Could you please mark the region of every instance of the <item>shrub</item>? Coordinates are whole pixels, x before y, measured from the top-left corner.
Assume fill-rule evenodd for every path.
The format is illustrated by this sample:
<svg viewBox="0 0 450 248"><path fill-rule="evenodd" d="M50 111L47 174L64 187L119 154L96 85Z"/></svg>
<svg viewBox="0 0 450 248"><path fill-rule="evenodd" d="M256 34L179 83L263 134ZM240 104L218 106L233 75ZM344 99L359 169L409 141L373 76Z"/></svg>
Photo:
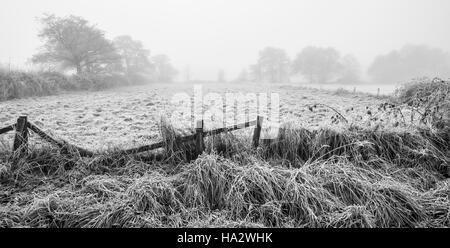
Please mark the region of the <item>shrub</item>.
<svg viewBox="0 0 450 248"><path fill-rule="evenodd" d="M450 123L450 81L446 81L436 78L431 80L424 78L426 79L421 79L402 85L395 93L400 102L417 110L418 114L421 115L421 122L431 124L435 127L441 128L448 127Z"/></svg>
<svg viewBox="0 0 450 248"><path fill-rule="evenodd" d="M49 71L45 72L41 72L40 74L45 80L47 82L50 84L58 86L59 89L64 90L77 90L78 88L77 84L69 77L63 74L56 72L52 72Z"/></svg>
<svg viewBox="0 0 450 248"><path fill-rule="evenodd" d="M6 72L2 71L4 72L0 72L0 100L8 100L16 98L20 98L32 96L39 96L53 94L57 92L58 90L57 84L53 81L48 81L38 73L32 73L13 71L15 72Z"/></svg>
<svg viewBox="0 0 450 248"><path fill-rule="evenodd" d="M119 74L89 74L75 75L71 76L56 72L47 71L43 72L27 72L15 71L9 72L4 70L0 70L0 101L9 100L33 96L43 96L56 94L61 91L92 90L100 90L120 86L131 85L131 82L138 84L142 84L145 80L142 78L136 81Z"/></svg>

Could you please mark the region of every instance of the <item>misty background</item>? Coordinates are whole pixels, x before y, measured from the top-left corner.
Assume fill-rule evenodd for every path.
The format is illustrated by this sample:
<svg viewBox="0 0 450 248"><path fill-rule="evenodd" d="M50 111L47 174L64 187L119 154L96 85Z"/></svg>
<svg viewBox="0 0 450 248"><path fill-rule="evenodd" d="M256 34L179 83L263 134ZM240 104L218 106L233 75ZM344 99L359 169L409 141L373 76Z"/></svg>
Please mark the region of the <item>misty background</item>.
<svg viewBox="0 0 450 248"><path fill-rule="evenodd" d="M129 0L125 1L89 0L72 1L56 0L26 1L18 0L3 2L0 11L0 63L4 66L20 69L32 69L37 67L30 60L44 44L38 36L43 24L37 20L47 13L62 17L73 15L82 17L104 32L107 39L113 40L123 35L128 35L149 50L149 56L166 55L177 71L176 81L216 81L251 80L278 82L341 83L371 82L378 83L397 83L421 76L450 78L450 30L447 25L450 21L450 2L446 0L358 0L278 1L244 0L148 1Z"/></svg>

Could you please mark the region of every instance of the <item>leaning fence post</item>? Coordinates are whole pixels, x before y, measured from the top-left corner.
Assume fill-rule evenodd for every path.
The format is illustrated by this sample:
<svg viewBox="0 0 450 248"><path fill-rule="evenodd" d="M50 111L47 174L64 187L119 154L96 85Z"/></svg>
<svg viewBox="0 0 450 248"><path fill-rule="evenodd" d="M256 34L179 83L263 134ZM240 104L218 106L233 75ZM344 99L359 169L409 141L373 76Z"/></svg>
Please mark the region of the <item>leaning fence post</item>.
<svg viewBox="0 0 450 248"><path fill-rule="evenodd" d="M257 148L259 146L259 142L261 134L262 127L264 119L263 117L259 116L257 118L257 123L254 131L253 140L253 144L254 148Z"/></svg>
<svg viewBox="0 0 450 248"><path fill-rule="evenodd" d="M15 152L19 151L21 155L27 153L28 147L28 130L27 125L28 127L27 120L27 116L22 116L18 118L16 125L16 132L13 147L13 152Z"/></svg>
<svg viewBox="0 0 450 248"><path fill-rule="evenodd" d="M196 127L196 152L199 156L200 155L203 153L204 149L204 122L205 121L201 120L197 122Z"/></svg>

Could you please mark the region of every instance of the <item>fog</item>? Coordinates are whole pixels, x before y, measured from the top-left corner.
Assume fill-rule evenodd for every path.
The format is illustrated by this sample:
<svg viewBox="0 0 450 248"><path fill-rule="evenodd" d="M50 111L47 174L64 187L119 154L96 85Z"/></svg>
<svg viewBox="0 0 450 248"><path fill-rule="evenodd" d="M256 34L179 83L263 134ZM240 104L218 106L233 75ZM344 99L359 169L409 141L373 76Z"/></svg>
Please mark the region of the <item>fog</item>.
<svg viewBox="0 0 450 248"><path fill-rule="evenodd" d="M75 15L83 17L105 31L108 38L113 38L120 35L129 35L140 41L154 54L167 54L180 73L180 81L187 70L191 80L216 80L219 73L227 79L235 79L242 70L257 62L259 52L266 47L276 47L284 49L292 60L306 46L333 47L343 55L352 54L360 61L364 79L368 77L366 73L374 60L381 55L387 55L393 50L400 50L406 45L426 45L446 52L450 50L450 0L322 0L306 1L294 0L290 1L232 0L168 0L162 1L114 0L42 0L38 1L17 0L2 2L0 10L0 63L26 69L29 65L27 62L42 44L37 36L40 27L36 19L44 13L50 13L60 16Z"/></svg>

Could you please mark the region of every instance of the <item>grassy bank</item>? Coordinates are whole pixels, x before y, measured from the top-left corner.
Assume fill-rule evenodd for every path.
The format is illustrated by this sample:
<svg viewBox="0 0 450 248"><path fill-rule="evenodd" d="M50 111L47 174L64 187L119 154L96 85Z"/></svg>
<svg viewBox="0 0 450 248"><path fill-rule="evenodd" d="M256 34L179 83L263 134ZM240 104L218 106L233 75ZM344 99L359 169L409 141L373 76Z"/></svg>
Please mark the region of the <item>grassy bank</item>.
<svg viewBox="0 0 450 248"><path fill-rule="evenodd" d="M42 96L58 94L63 91L98 90L127 85L143 83L144 79L135 78L132 80L124 76L117 74L104 74L98 75L94 74L72 75L67 75L55 72L36 72L10 71L0 70L0 101L36 96Z"/></svg>
<svg viewBox="0 0 450 248"><path fill-rule="evenodd" d="M177 146L169 126L164 126L163 135L167 143L166 152L157 159L150 155L130 156L117 156L107 153L91 158L81 158L76 154L64 154L49 148L34 148L27 158L20 159L10 154L0 155L0 226L5 227L362 227L450 227L450 185L447 172L450 160L448 132L434 132L427 130L413 132L397 133L368 130L321 130L313 132L297 127L282 132L276 142L265 143L256 151L250 147L250 137L243 135L226 135L206 140L207 148L205 153L197 158L192 158L192 145Z"/></svg>

